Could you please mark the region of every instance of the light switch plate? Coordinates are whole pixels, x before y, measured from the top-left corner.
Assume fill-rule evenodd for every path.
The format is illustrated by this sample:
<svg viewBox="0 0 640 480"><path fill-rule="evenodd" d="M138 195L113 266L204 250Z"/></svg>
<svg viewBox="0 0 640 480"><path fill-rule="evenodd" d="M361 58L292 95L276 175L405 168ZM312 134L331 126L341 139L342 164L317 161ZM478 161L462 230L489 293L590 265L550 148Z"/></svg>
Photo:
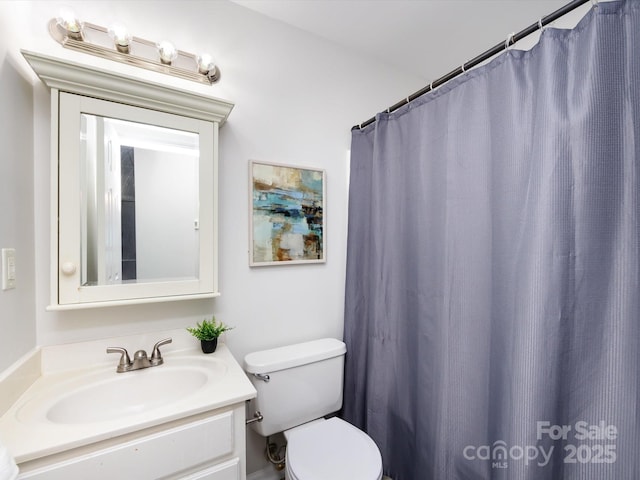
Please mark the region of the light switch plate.
<svg viewBox="0 0 640 480"><path fill-rule="evenodd" d="M2 289L5 290L12 289L16 287L16 276L15 253L15 249L11 248L3 248L1 254L2 252Z"/></svg>

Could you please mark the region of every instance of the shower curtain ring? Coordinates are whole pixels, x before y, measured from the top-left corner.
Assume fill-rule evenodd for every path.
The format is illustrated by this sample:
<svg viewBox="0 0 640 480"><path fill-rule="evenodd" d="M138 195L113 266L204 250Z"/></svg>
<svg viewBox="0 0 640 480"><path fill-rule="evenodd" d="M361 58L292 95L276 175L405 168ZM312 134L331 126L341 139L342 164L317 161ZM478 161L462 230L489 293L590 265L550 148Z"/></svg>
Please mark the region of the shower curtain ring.
<svg viewBox="0 0 640 480"><path fill-rule="evenodd" d="M433 91L433 81L432 81L429 86L430 87L430 91Z"/></svg>
<svg viewBox="0 0 640 480"><path fill-rule="evenodd" d="M509 34L505 42L505 50L508 50L509 46L513 44L513 39L515 35L515 32L513 32Z"/></svg>
<svg viewBox="0 0 640 480"><path fill-rule="evenodd" d="M593 7L597 7L599 2L599 0L591 0L591 2L593 6Z"/></svg>
<svg viewBox="0 0 640 480"><path fill-rule="evenodd" d="M461 66L462 73L465 73L466 72L465 67L465 65L464 62Z"/></svg>
<svg viewBox="0 0 640 480"><path fill-rule="evenodd" d="M544 28L544 26L542 22L542 18L541 17L538 21L538 26L539 30L543 30Z"/></svg>

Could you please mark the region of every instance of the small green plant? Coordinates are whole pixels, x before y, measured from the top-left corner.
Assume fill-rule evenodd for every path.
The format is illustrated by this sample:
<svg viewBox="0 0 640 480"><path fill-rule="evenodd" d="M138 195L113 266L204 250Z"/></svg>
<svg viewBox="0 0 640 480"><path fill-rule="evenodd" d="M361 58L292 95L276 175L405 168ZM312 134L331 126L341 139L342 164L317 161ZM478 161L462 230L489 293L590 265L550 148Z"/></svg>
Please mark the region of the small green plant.
<svg viewBox="0 0 640 480"><path fill-rule="evenodd" d="M226 325L222 322L217 322L214 315L210 320L204 319L201 323L197 322L196 327L188 327L186 330L199 340L212 340L219 337L223 333L233 328Z"/></svg>

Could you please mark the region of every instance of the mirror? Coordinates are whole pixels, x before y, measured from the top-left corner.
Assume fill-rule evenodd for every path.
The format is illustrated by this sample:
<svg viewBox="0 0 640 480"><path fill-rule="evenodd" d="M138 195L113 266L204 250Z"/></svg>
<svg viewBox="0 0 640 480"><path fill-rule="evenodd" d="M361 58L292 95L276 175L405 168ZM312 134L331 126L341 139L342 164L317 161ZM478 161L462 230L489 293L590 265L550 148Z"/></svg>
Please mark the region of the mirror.
<svg viewBox="0 0 640 480"><path fill-rule="evenodd" d="M51 90L51 299L50 310L60 310L215 297L219 295L217 269L217 173L218 129L226 120L233 107L231 103L194 90L187 90L42 54L23 50L22 54L40 78Z"/></svg>
<svg viewBox="0 0 640 480"><path fill-rule="evenodd" d="M199 274L199 229L198 182L199 134L84 113L81 112L80 149L81 286L85 286L190 279L197 279Z"/></svg>

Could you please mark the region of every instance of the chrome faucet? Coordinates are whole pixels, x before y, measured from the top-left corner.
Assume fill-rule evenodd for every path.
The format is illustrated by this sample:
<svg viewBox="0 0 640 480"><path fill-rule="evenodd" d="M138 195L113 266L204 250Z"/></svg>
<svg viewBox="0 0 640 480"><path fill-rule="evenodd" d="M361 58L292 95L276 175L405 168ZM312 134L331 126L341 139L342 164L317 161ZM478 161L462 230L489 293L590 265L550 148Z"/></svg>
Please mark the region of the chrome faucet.
<svg viewBox="0 0 640 480"><path fill-rule="evenodd" d="M108 347L106 351L108 353L120 353L121 355L119 363L117 367L117 372L121 373L160 365L164 363L159 347L173 342L171 338L167 338L156 343L153 348L151 357L149 359L145 350L139 350L135 352L133 362L132 362L126 349L121 347Z"/></svg>

